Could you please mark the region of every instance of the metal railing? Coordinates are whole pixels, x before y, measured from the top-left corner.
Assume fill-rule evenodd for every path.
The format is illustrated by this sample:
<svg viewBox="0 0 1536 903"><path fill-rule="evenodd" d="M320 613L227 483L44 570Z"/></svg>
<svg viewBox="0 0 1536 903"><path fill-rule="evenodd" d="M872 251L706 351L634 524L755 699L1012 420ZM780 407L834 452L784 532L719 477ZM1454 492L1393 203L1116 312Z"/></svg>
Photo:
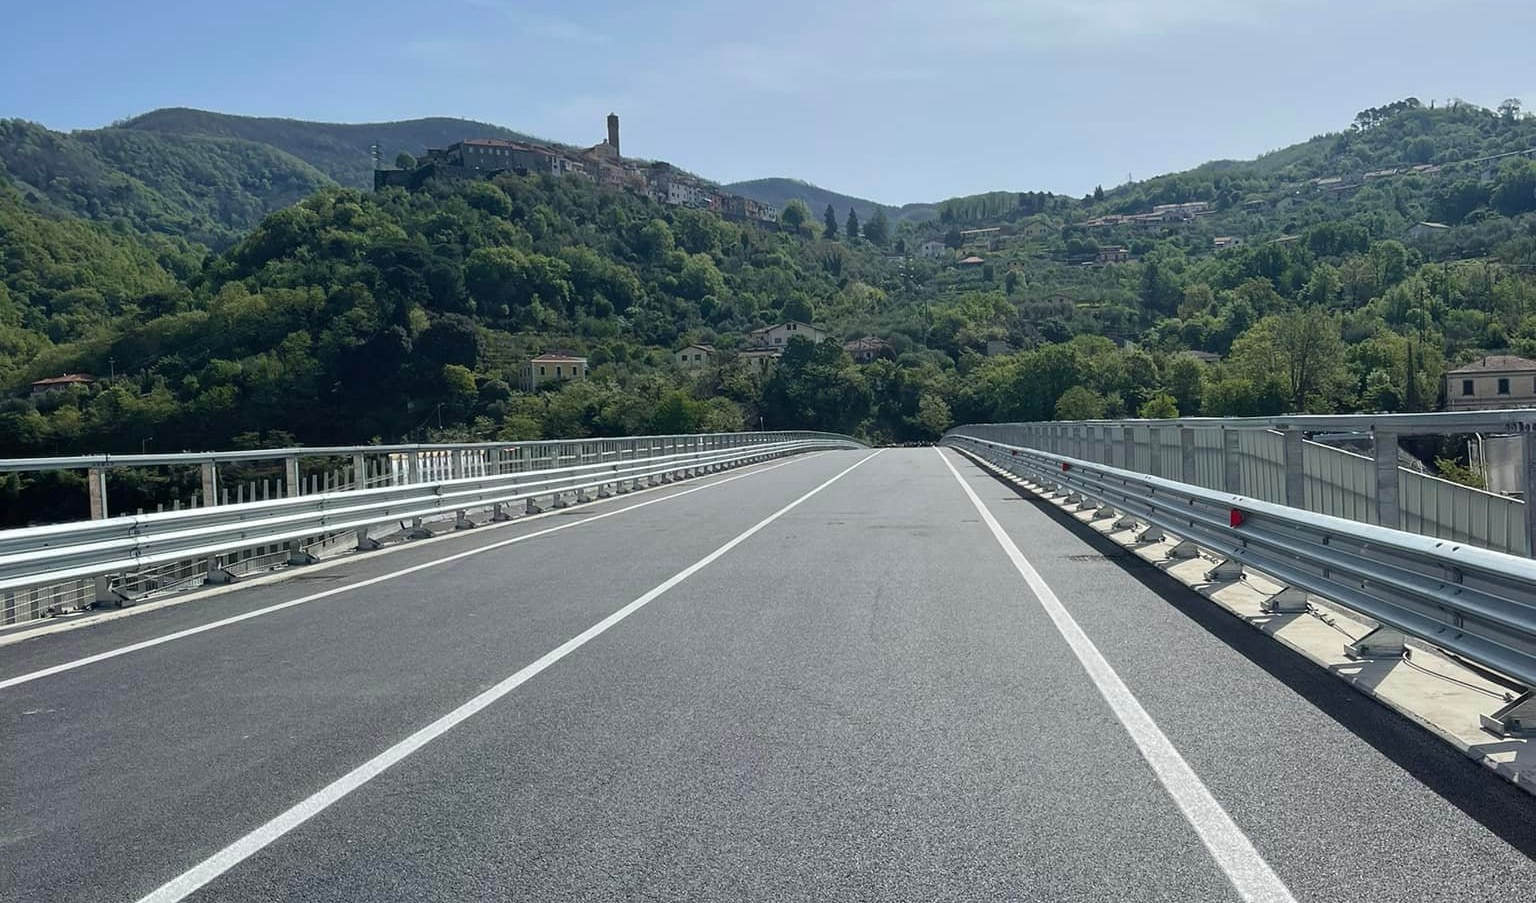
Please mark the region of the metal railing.
<svg viewBox="0 0 1536 903"><path fill-rule="evenodd" d="M960 427L942 441L1004 471L1023 477L1051 495L1065 495L1067 502L1097 508L1096 518L1115 517L1118 529L1140 528L1139 541L1182 540L1174 554L1191 557L1202 548L1221 561L1208 572L1208 579L1236 578L1248 567L1288 587L1267 606L1270 611L1303 611L1307 592L1363 615L1379 626L1346 648L1357 657L1402 656L1406 637L1412 637L1528 686L1536 686L1536 560L1292 507L976 435L992 431L983 427ZM1484 719L1484 727L1503 736L1536 728L1536 699L1528 692Z"/></svg>
<svg viewBox="0 0 1536 903"><path fill-rule="evenodd" d="M233 498L236 502L255 501L259 485L262 499L299 496L318 485L343 490L522 472L585 463L636 459L679 452L731 448L810 438L847 439L839 435L803 431L668 435L495 443L412 444L284 448L225 451L0 459L0 473L86 472L90 518L109 517L107 481L113 470L136 468L198 468L201 484L184 508L228 504L232 494L222 478L227 468L277 462L282 464L282 477L237 485ZM301 464L318 461L325 465L323 477L312 473L306 479ZM339 461L345 468L330 467Z"/></svg>
<svg viewBox="0 0 1536 903"><path fill-rule="evenodd" d="M427 535L425 521L453 518L455 528L472 526L470 512L490 510L494 521L509 518L512 506L522 502L528 511L540 510L537 499L559 506L628 491L661 482L808 451L862 447L850 437L807 432L726 434L534 444L535 454L499 459L523 465L509 472L452 477L246 503L0 531L0 623L13 623L107 600L120 604L141 598L135 588L163 589L158 574L174 575L181 582L197 577L218 582L231 578L233 566L253 554L298 564L313 559L312 549L354 535L356 549L377 548L381 531L407 537ZM74 602L42 604L42 587ZM528 448L497 445L498 452ZM433 453L437 449L413 447L412 452ZM462 473L462 455L451 470ZM95 591L87 595L81 588L87 581Z"/></svg>
<svg viewBox="0 0 1536 903"><path fill-rule="evenodd" d="M1213 418L990 424L963 427L968 435L1067 456L1307 510L1522 555L1532 554L1530 536L1536 536L1536 505L1452 482L1399 465L1399 438L1418 435L1511 434L1523 436L1527 500L1536 494L1536 409L1389 415L1301 415L1260 418ZM1368 456L1310 440L1311 435L1360 440L1371 447Z"/></svg>

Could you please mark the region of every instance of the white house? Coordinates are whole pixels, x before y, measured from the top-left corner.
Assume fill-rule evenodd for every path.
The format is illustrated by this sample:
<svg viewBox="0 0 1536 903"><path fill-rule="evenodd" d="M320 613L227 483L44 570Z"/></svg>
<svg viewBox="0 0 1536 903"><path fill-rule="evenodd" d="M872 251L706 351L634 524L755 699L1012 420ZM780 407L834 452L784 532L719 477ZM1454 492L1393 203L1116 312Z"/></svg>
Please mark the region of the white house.
<svg viewBox="0 0 1536 903"><path fill-rule="evenodd" d="M944 242L935 238L924 242L918 246L917 255L924 258L933 259L941 259L952 256L952 252Z"/></svg>
<svg viewBox="0 0 1536 903"><path fill-rule="evenodd" d="M705 344L693 344L674 352L674 358L677 364L684 369L695 370L704 368L713 363L716 356L716 352L713 346Z"/></svg>
<svg viewBox="0 0 1536 903"><path fill-rule="evenodd" d="M824 331L805 323L791 320L780 324L751 331L747 335L747 344L754 348L782 348L793 337L800 336L818 344L827 336Z"/></svg>

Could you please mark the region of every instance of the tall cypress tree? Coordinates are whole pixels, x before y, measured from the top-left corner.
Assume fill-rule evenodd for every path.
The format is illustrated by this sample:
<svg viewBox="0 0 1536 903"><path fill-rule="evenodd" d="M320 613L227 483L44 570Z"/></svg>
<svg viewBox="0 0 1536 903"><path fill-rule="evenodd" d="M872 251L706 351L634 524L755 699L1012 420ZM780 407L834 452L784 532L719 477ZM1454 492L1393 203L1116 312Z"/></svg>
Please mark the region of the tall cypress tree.
<svg viewBox="0 0 1536 903"><path fill-rule="evenodd" d="M831 240L835 240L838 236L838 224L834 209L831 204L828 204L824 212L824 219L825 225L824 238Z"/></svg>
<svg viewBox="0 0 1536 903"><path fill-rule="evenodd" d="M857 238L861 233L859 220L854 209L850 207L846 223L846 234L851 238Z"/></svg>

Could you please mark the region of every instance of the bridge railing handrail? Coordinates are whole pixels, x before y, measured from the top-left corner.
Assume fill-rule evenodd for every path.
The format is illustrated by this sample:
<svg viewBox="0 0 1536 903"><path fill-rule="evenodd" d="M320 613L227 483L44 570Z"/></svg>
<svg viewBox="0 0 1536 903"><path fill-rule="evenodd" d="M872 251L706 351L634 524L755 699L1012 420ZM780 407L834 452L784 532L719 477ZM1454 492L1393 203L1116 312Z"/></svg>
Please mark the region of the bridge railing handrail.
<svg viewBox="0 0 1536 903"><path fill-rule="evenodd" d="M237 504L0 531L0 593L71 580L132 573L168 562L190 560L311 537L355 530L365 534L369 527L483 509L561 493L596 490L622 483L747 463L812 450L859 447L855 439L831 434L767 434L780 441L747 443L568 466L316 494Z"/></svg>
<svg viewBox="0 0 1536 903"><path fill-rule="evenodd" d="M1524 557L1308 511L1062 455L971 436L962 428L949 432L944 441L1042 486L1079 495L1133 520L1188 541L1229 562L1242 565L1365 616L1376 623L1445 650L1529 686L1536 686L1536 561Z"/></svg>

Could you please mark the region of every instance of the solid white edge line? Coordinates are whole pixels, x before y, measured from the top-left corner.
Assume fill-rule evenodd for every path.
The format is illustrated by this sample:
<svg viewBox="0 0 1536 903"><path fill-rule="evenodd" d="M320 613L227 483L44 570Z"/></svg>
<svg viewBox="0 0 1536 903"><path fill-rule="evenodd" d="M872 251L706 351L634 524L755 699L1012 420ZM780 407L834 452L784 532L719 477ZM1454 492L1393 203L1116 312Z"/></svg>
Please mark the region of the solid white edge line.
<svg viewBox="0 0 1536 903"><path fill-rule="evenodd" d="M880 453L876 450L744 531L699 560L523 668L353 770L291 808L140 899L139 903L176 903L300 825L394 765L506 695L725 554L875 456Z"/></svg>
<svg viewBox="0 0 1536 903"><path fill-rule="evenodd" d="M575 527L732 482L816 457L823 453L808 454L799 455L767 467L762 467L663 496L464 551L348 584L217 620L1 680L0 691L114 658L362 588Z"/></svg>
<svg viewBox="0 0 1536 903"><path fill-rule="evenodd" d="M1200 779L1040 575L940 447L936 450L991 532L1036 597L1148 764L1238 893L1249 903L1296 903L1290 891Z"/></svg>

